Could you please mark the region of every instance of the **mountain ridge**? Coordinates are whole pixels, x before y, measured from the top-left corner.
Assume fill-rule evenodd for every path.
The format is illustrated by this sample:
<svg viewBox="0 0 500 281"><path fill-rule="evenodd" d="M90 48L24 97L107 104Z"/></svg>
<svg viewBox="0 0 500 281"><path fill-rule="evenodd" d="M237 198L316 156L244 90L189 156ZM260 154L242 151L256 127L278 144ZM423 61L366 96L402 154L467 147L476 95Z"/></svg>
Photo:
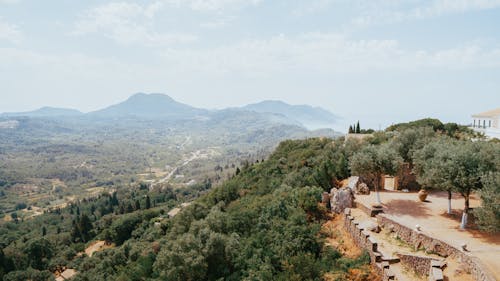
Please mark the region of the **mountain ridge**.
<svg viewBox="0 0 500 281"><path fill-rule="evenodd" d="M243 111L256 113L267 118L272 122L284 124L292 124L302 126L309 129L331 128L331 126L338 118L337 116L325 109L308 105L291 105L280 100L265 100L260 102L237 107L228 108L217 110L210 110L201 108L197 108L177 101L168 95L160 93L136 93L123 101L97 110L86 113L73 109L47 107L43 107L37 110L25 112L3 113L0 116L7 117L27 116L28 117L60 117L64 116L79 117L104 118L113 118L136 117L150 119L167 119L171 120L188 119L203 119L207 120L213 117L221 116L230 111L234 114Z"/></svg>
<svg viewBox="0 0 500 281"><path fill-rule="evenodd" d="M339 117L335 115L327 110L320 107L315 107L308 105L291 105L279 100L265 100L260 102L247 105L241 108L262 113L268 112L272 113L281 114L293 120L295 120L309 128L323 128L336 122Z"/></svg>
<svg viewBox="0 0 500 281"><path fill-rule="evenodd" d="M76 109L45 106L31 111L21 112L8 112L0 113L0 116L13 117L23 116L32 117L39 117L62 116L80 116L86 114Z"/></svg>

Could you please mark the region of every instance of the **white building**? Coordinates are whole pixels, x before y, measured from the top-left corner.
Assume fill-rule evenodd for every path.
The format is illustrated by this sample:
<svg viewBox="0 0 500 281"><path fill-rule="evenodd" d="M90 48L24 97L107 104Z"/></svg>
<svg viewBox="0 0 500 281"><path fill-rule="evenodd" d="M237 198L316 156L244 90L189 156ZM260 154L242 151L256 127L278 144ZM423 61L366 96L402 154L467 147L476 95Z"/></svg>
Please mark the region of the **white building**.
<svg viewBox="0 0 500 281"><path fill-rule="evenodd" d="M500 108L492 110L472 115L473 122L472 123L472 128L476 131L484 133L487 137L494 138L500 138Z"/></svg>

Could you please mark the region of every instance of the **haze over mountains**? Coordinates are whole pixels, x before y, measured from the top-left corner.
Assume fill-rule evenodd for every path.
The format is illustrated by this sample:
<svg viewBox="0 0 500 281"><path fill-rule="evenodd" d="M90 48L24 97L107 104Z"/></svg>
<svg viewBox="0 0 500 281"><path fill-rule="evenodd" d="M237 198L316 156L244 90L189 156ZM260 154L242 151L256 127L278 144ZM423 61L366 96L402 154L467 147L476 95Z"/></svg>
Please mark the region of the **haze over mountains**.
<svg viewBox="0 0 500 281"><path fill-rule="evenodd" d="M212 119L229 118L236 115L245 113L244 115L254 114L271 122L302 126L308 129L331 128L338 118L338 117L326 110L319 107L314 107L307 105L291 105L281 101L265 101L236 108L217 110L212 110L197 108L176 101L167 95L163 94L150 94L138 93L133 95L124 101L93 112L83 113L75 109L71 109L48 107L44 107L37 110L26 112L6 113L0 114L3 117L16 117L20 116L33 117L78 117L101 118L115 118L124 117L146 119L184 120L189 119L205 120Z"/></svg>
<svg viewBox="0 0 500 281"><path fill-rule="evenodd" d="M37 117L47 117L70 116L79 116L85 114L75 109L61 108L59 108L46 106L36 110L24 112L9 112L0 114L0 116L12 117L16 116Z"/></svg>

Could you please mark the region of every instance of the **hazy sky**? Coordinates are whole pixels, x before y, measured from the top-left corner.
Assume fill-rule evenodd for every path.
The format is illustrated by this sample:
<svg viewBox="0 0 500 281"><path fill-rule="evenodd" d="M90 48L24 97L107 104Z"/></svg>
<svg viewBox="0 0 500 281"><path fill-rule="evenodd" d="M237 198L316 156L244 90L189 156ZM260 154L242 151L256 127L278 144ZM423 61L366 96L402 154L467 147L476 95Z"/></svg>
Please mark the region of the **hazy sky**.
<svg viewBox="0 0 500 281"><path fill-rule="evenodd" d="M403 0L180 0L136 1L0 0L0 112L30 110L47 105L90 111L121 101L136 92L163 92L180 101L199 107L216 108L240 105L266 99L278 99L295 104L319 105L350 121L360 119L362 123L372 127L429 116L440 118L445 121L468 122L470 114L500 107L500 0Z"/></svg>

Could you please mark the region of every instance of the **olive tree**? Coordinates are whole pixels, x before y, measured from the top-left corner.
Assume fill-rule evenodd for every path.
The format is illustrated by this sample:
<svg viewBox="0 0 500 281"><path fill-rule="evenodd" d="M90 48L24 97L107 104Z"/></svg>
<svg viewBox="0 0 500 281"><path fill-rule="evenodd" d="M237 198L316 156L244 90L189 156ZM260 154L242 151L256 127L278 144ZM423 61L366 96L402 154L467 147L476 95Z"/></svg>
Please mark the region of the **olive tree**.
<svg viewBox="0 0 500 281"><path fill-rule="evenodd" d="M451 203L453 187L452 179L454 175L452 167L450 164L452 157L452 151L447 148L455 141L446 137L442 137L433 142L429 143L420 149L414 152L413 159L414 157L414 171L416 174L418 183L427 188L434 188L447 191L448 195L448 204L447 213L450 214L452 213Z"/></svg>
<svg viewBox="0 0 500 281"><path fill-rule="evenodd" d="M455 191L461 194L464 199L464 208L460 228L465 229L467 224L469 211L470 194L475 190L480 190L483 186L482 177L488 173L498 169L498 162L499 152L497 145L484 142L457 141L447 138L427 145L416 153L417 164L416 162L418 179L421 183L448 191L449 205L448 212L451 213L451 192Z"/></svg>
<svg viewBox="0 0 500 281"><path fill-rule="evenodd" d="M494 172L483 178L483 187L480 194L482 201L482 206L474 210L474 214L477 219L477 223L480 229L489 232L500 232L500 172Z"/></svg>
<svg viewBox="0 0 500 281"><path fill-rule="evenodd" d="M370 181L373 185L376 192L377 200L377 204L381 204L379 189L381 175L388 174L394 175L399 168L403 160L397 153L388 143L386 143L377 146L371 145L366 146L352 156L350 160L350 168L353 175L358 175Z"/></svg>
<svg viewBox="0 0 500 281"><path fill-rule="evenodd" d="M409 128L402 131L396 131L394 137L390 140L390 144L393 149L401 156L403 160L406 165L401 165L401 169L398 173L398 179L401 186L406 187L410 184L410 181L414 179L409 175L408 171L412 171L414 166L414 152L420 149L428 143L431 142L436 135L434 131L431 127L418 127L416 128Z"/></svg>

